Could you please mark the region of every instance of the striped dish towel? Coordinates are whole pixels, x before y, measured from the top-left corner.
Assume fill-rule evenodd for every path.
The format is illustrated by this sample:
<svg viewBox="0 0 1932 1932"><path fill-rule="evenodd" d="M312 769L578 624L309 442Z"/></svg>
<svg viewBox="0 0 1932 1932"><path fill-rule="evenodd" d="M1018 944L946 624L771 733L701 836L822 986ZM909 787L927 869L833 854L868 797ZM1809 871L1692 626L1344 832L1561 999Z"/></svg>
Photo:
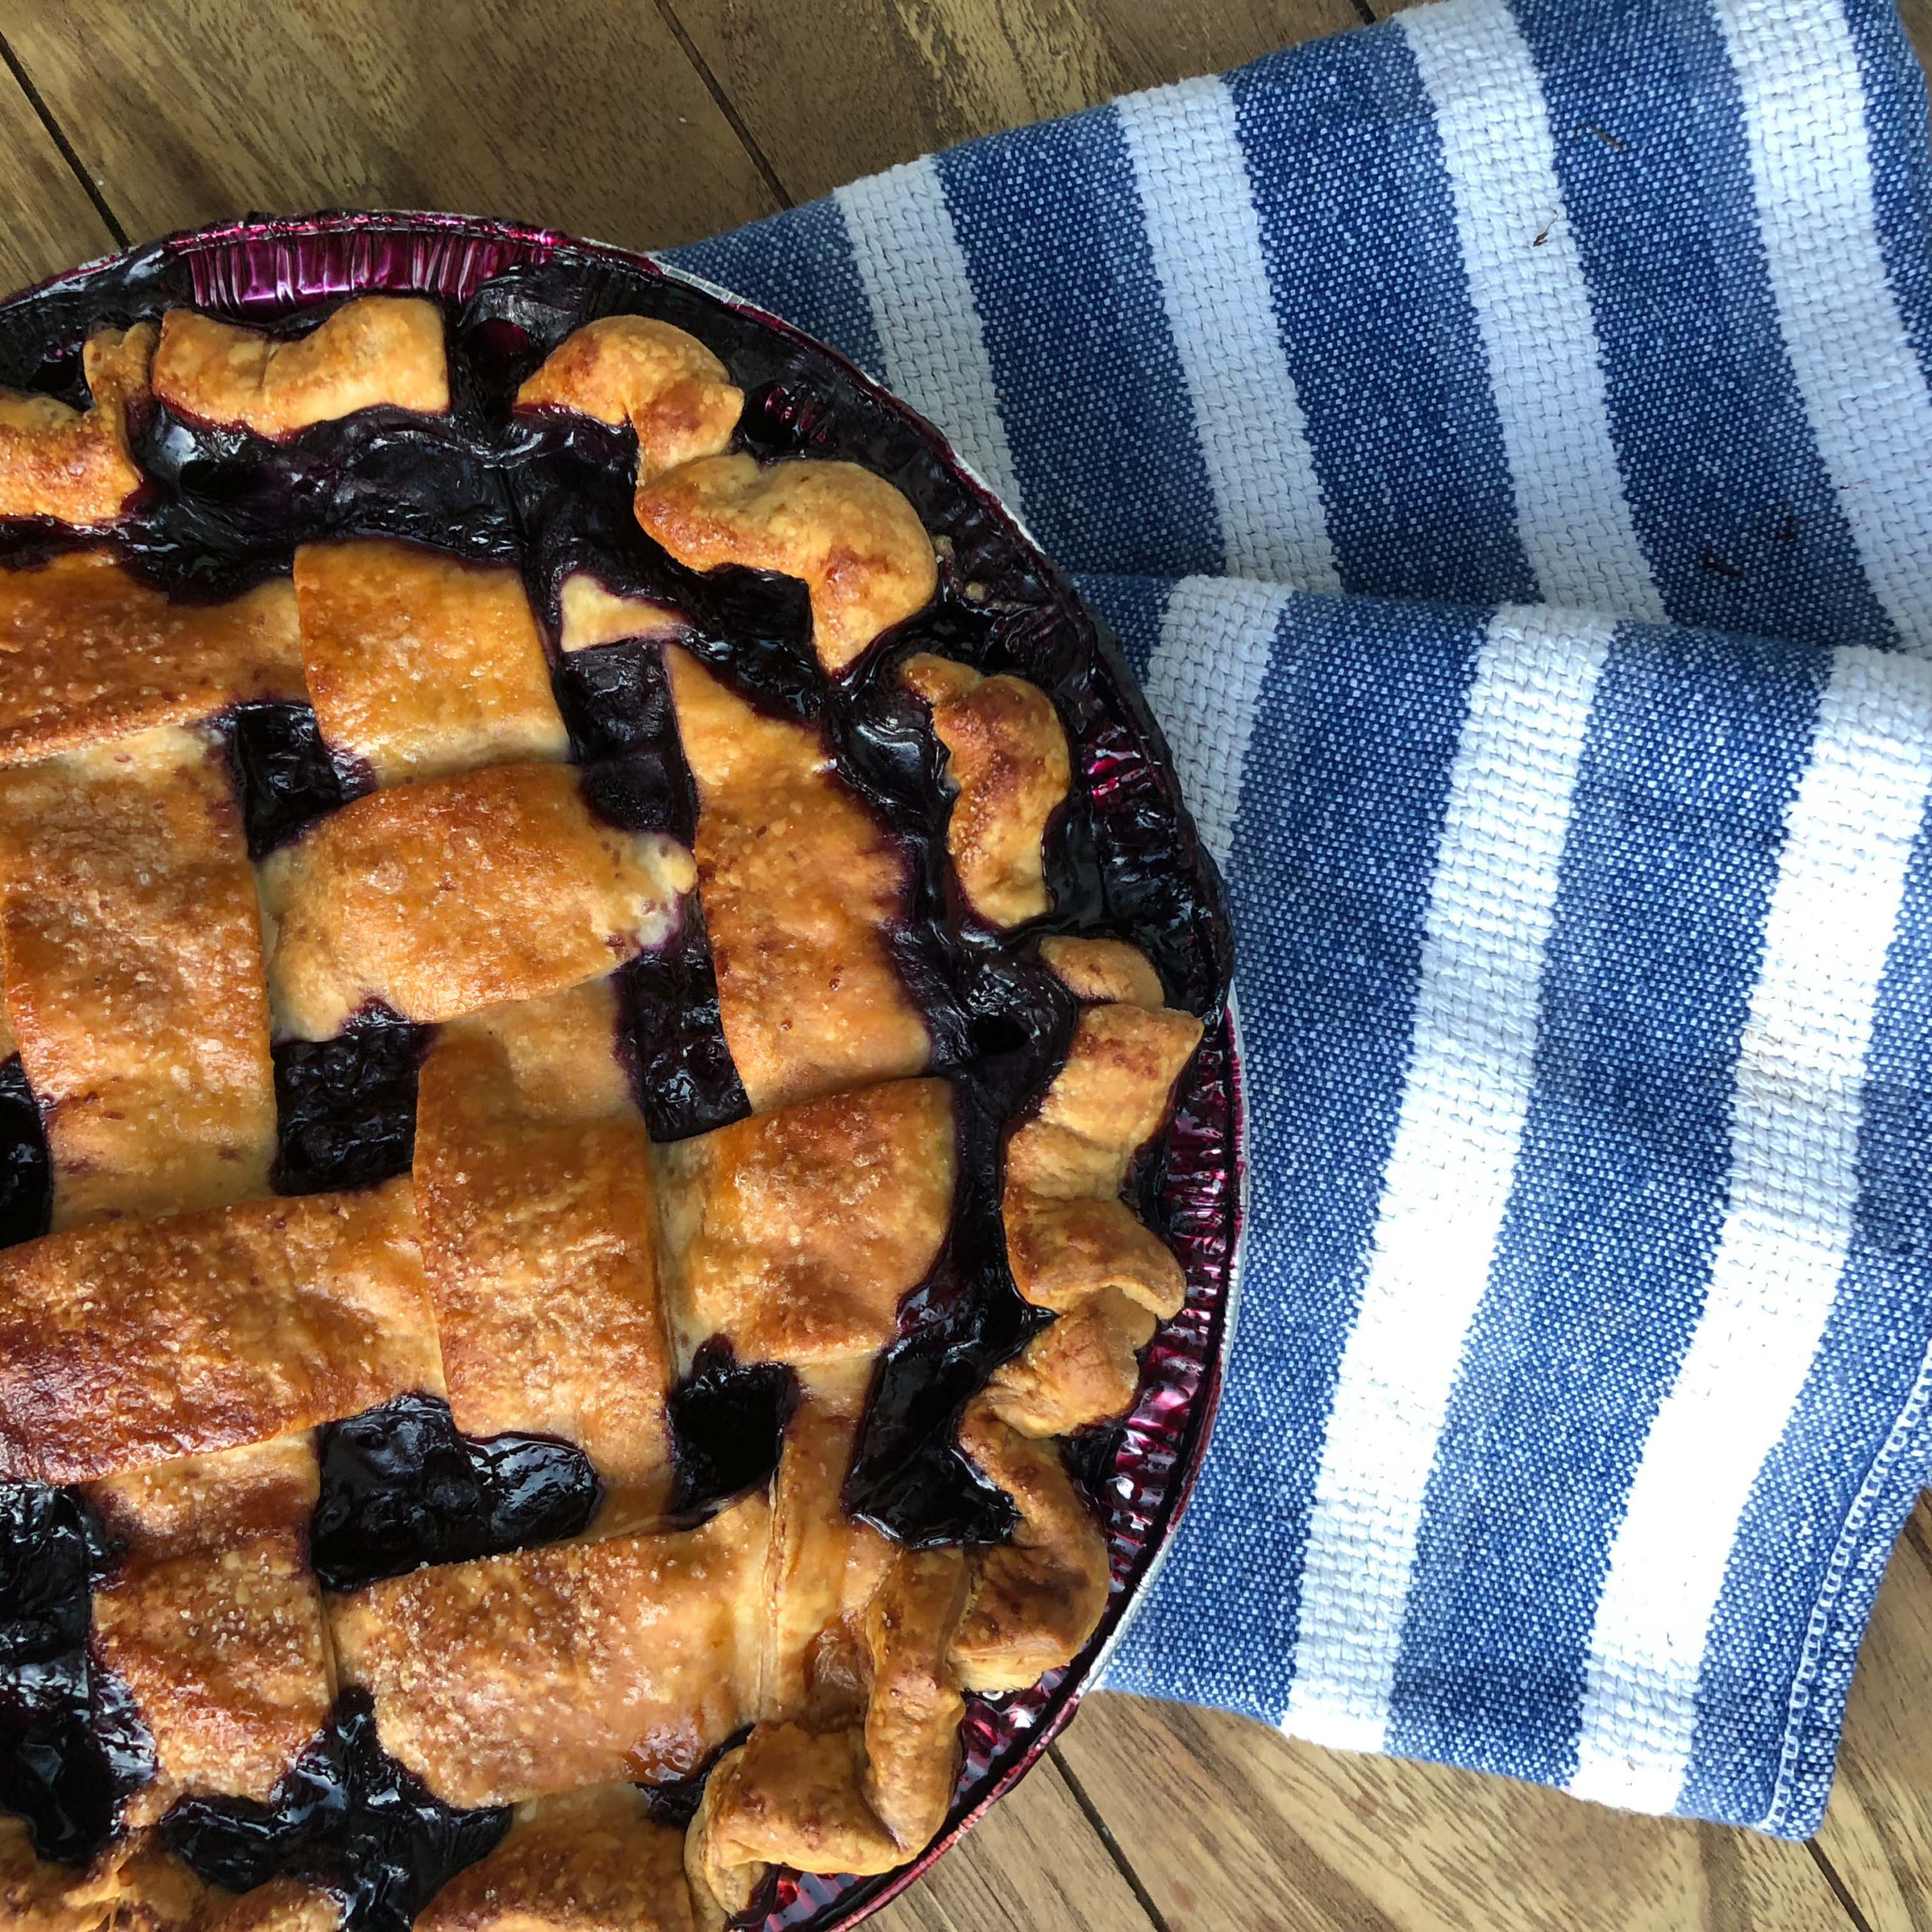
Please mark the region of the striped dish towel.
<svg viewBox="0 0 1932 1932"><path fill-rule="evenodd" d="M1882 0L1444 0L1380 26L926 160L672 257L828 338L931 415L1085 585L1143 675L1233 894L1254 1110L1254 1195L1243 1305L1220 1424L1195 1503L1109 1678L1115 1687L1232 1707L1322 1742L1486 1767L1617 1804L1806 1835L1821 1820L1853 1660L1888 1549L1932 1463L1932 392L1927 99L1898 23Z"/></svg>

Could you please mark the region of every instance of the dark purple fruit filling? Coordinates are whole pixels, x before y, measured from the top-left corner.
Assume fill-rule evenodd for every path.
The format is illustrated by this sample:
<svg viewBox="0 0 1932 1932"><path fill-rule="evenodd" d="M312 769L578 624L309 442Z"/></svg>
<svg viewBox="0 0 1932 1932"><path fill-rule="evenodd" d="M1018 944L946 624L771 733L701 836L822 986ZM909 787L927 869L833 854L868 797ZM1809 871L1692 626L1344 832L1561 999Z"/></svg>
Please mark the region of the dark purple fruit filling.
<svg viewBox="0 0 1932 1932"><path fill-rule="evenodd" d="M715 1339L700 1348L690 1374L674 1388L668 1400L674 1447L675 1481L671 1508L679 1515L694 1514L768 1483L777 1467L786 1429L798 1401L797 1377L789 1366L775 1363L740 1364L723 1339Z"/></svg>
<svg viewBox="0 0 1932 1932"><path fill-rule="evenodd" d="M163 1841L205 1879L238 1893L284 1875L325 1887L346 1902L348 1923L380 1932L407 1932L417 1915L451 1877L493 1850L509 1827L508 1807L460 1810L445 1804L381 1747L368 1696L352 1689L340 1697L328 1726L295 1764L268 1804L233 1798L192 1798L177 1801L161 1825Z"/></svg>
<svg viewBox="0 0 1932 1932"><path fill-rule="evenodd" d="M320 1434L321 1493L312 1528L311 1552L315 1571L325 1588L344 1592L432 1563L445 1564L558 1540L586 1528L602 1497L602 1486L586 1456L576 1445L549 1438L510 1434L478 1441L456 1430L448 1404L438 1397L412 1394L324 1429Z"/></svg>
<svg viewBox="0 0 1932 1932"><path fill-rule="evenodd" d="M563 246L546 263L497 275L451 315L453 411L438 420L376 409L274 444L153 411L136 426L137 452L154 478L116 543L145 578L184 599L226 597L289 566L298 543L381 534L518 566L554 636L561 583L573 571L675 608L689 629L679 641L760 711L823 726L839 771L904 854L909 899L891 944L956 1094L959 1181L951 1228L879 1364L844 1497L848 1511L912 1544L997 1541L1011 1534L1014 1508L953 1447L962 1406L1044 1321L1013 1287L999 1211L1003 1141L1064 1059L1075 1006L1034 955L1039 931L1103 931L1128 939L1155 960L1173 1002L1216 1020L1230 977L1229 929L1218 878L1183 808L1163 743L1114 645L928 432L877 395L835 356L688 287ZM515 387L574 328L620 311L657 315L704 340L748 393L734 446L764 459L806 454L862 462L906 492L940 549L940 595L835 680L817 666L804 586L752 570L688 571L642 533L632 511L634 435L556 412L514 412ZM119 1686L89 1667L85 1647L91 1574L85 1513L63 1491L0 1491L0 1804L28 1815L44 1855L79 1860L101 1841L123 1796L152 1773L152 1747ZM331 1588L577 1534L596 1509L601 1486L582 1452L547 1438L463 1438L440 1400L417 1395L326 1429L312 1548L318 1576ZM201 1798L176 1807L165 1833L203 1875L240 1890L285 1872L325 1884L349 1901L351 1923L399 1932L448 1877L494 1845L508 1814L444 1807L380 1749L367 1700L351 1693L270 1806ZM1054 915L1017 937L991 931L962 905L946 857L943 752L897 672L919 650L1032 679L1053 697L1074 750L1075 796L1049 829L1047 860ZM376 1011L334 1041L275 1047L280 1192L368 1185L410 1168L418 1071L430 1030ZM592 807L614 825L691 838L696 811L657 645L638 642L559 657L552 680ZM749 1109L723 1035L711 952L695 901L674 943L619 972L620 1040L651 1136L674 1140L741 1118ZM797 1389L791 1371L707 1349L671 1398L678 1509L697 1513L769 1478ZM82 401L77 350L88 331L198 300L186 260L157 246L0 308L0 381ZM306 705L241 706L226 721L251 854L272 851L368 784L329 755ZM0 1069L0 1243L45 1229L50 1180L38 1111L17 1059ZM0 562L36 560L75 540L42 524L0 525ZM1098 1500L1115 1432L1096 1429L1068 1446L1069 1465ZM1134 1180L1141 1211L1162 1229L1166 1136ZM688 1817L701 1779L657 1792L666 1816Z"/></svg>
<svg viewBox="0 0 1932 1932"><path fill-rule="evenodd" d="M283 1041L272 1048L278 1111L278 1149L271 1182L278 1193L292 1195L336 1191L376 1183L410 1171L413 1159L418 1072L433 1029L405 1020L385 1008L365 1011L342 1034L327 1041Z"/></svg>
<svg viewBox="0 0 1932 1932"><path fill-rule="evenodd" d="M18 1054L0 1063L0 1247L39 1236L48 1229L51 1206L51 1175L48 1146L40 1113Z"/></svg>

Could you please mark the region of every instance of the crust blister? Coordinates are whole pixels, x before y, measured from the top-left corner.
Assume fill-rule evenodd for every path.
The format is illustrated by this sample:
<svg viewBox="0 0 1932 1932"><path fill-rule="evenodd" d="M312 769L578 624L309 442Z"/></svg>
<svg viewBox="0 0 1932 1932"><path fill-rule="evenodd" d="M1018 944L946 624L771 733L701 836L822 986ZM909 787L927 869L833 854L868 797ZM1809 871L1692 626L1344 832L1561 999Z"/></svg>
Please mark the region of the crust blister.
<svg viewBox="0 0 1932 1932"><path fill-rule="evenodd" d="M479 565L391 539L363 539L299 547L293 565L306 680L321 731L330 744L365 761L383 784L437 777L477 766L566 758L568 738L552 692L549 662L519 573L510 568Z"/></svg>
<svg viewBox="0 0 1932 1932"><path fill-rule="evenodd" d="M660 319L633 315L614 315L591 321L567 337L517 391L517 407L557 407L617 426L629 422L638 438L638 481L643 484L681 463L721 452L728 445L743 410L743 393L731 383L726 367L697 337Z"/></svg>
<svg viewBox="0 0 1932 1932"><path fill-rule="evenodd" d="M663 942L675 929L679 900L696 881L685 848L661 834L621 832L593 817L571 768L555 765L508 765L380 792L356 800L267 860L260 870L264 903L275 931L268 966L272 1007L278 1032L310 1040L332 1037L372 1000L416 1021L440 1022L491 1005L548 995L611 971L637 952Z"/></svg>
<svg viewBox="0 0 1932 1932"><path fill-rule="evenodd" d="M223 1204L266 1192L277 1130L258 903L224 756L208 735L167 727L29 766L0 771L0 936L9 1021L45 1120L54 1173L55 1228L111 1216L146 1216Z"/></svg>
<svg viewBox="0 0 1932 1932"><path fill-rule="evenodd" d="M829 749L817 730L755 712L685 650L670 647L665 654L683 747L700 800L694 849L717 980L721 1027L752 1106L778 1106L831 1090L922 1072L932 1051L926 1029L895 965L887 934L904 912L906 864L894 844L835 772Z"/></svg>
<svg viewBox="0 0 1932 1932"><path fill-rule="evenodd" d="M263 1440L358 1412L413 1389L441 1392L440 1352L417 1245L414 1208L406 1182L354 1193L264 1201L146 1223L105 1222L0 1251L0 1476L14 1480L72 1482Z"/></svg>
<svg viewBox="0 0 1932 1932"><path fill-rule="evenodd" d="M580 1445L606 1481L660 1494L668 1490L672 1449L666 1403L672 1371L657 1281L648 1137L617 1066L615 999L608 982L600 980L548 1000L451 1023L434 1041L420 1073L414 1170L425 1263L436 1304L450 1401L458 1429L477 1437L512 1431L555 1435Z"/></svg>
<svg viewBox="0 0 1932 1932"><path fill-rule="evenodd" d="M175 603L137 580L106 549L88 548L65 552L35 568L0 569L0 764L26 761L161 725L192 724L240 702L305 698L294 586L288 578L272 578L235 599L216 605Z"/></svg>
<svg viewBox="0 0 1932 1932"><path fill-rule="evenodd" d="M1066 801L1071 783L1070 758L1065 734L1051 700L1038 687L1006 674L984 678L971 668L929 654L919 654L901 666L901 681L931 706L934 731L947 750L946 778L957 792L947 826L948 849L962 894L973 911L992 926L1009 928L1048 913L1052 903L1044 874L1044 842L1049 821Z"/></svg>
<svg viewBox="0 0 1932 1932"><path fill-rule="evenodd" d="M271 440L285 438L318 423L385 404L423 414L447 412L450 400L442 316L434 304L420 298L365 295L346 302L307 334L297 337L277 337L181 308L164 315L151 377L155 395L178 414L218 427L245 429Z"/></svg>
<svg viewBox="0 0 1932 1932"><path fill-rule="evenodd" d="M89 336L83 349L83 370L91 401L85 411L74 409L51 396L0 388L0 516L45 518L85 529L115 521L144 479L130 447L127 415L131 407L146 398L158 331L153 323L140 323L125 331L101 330Z"/></svg>
<svg viewBox="0 0 1932 1932"><path fill-rule="evenodd" d="M910 502L891 483L854 463L792 458L764 466L743 454L709 457L685 463L641 487L635 502L638 521L677 561L702 571L734 564L801 579L810 594L815 648L822 665L834 674L847 668L882 632L925 608L937 591L937 558L931 540Z"/></svg>

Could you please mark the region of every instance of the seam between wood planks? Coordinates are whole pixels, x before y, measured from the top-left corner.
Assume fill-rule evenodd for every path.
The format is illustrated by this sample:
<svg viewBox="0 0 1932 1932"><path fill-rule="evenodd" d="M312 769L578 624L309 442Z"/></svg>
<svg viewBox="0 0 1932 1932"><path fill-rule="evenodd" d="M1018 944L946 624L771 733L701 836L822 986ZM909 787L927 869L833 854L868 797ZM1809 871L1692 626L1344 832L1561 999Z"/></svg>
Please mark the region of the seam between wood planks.
<svg viewBox="0 0 1932 1932"><path fill-rule="evenodd" d="M0 57L118 248L128 246L128 235L31 78L29 74L4 36L0 36Z"/></svg>
<svg viewBox="0 0 1932 1932"><path fill-rule="evenodd" d="M1171 1932L1171 1927L1113 1834L1065 1758L1057 1742L1048 1746L1048 1756L1060 1774L1079 1810L1132 1892L1155 1932Z"/></svg>
<svg viewBox="0 0 1932 1932"><path fill-rule="evenodd" d="M657 11L782 210L797 205L733 101L668 0L653 0Z"/></svg>

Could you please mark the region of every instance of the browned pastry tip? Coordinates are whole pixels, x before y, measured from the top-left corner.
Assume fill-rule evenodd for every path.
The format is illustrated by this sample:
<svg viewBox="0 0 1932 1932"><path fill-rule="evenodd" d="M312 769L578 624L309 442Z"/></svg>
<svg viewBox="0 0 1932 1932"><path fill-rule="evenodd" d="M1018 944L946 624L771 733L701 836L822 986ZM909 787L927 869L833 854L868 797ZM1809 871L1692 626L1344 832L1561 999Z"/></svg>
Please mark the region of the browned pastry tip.
<svg viewBox="0 0 1932 1932"><path fill-rule="evenodd" d="M986 1693L1026 1688L1048 1671L1068 1664L1091 1638L1107 1604L1111 1574L1106 1538L1075 1489L1061 1460L1057 1441L1034 1441L1008 1426L983 1398L968 1405L959 1431L959 1446L986 1477L1012 1497L1020 1517L1011 1543L974 1552L969 1597L952 1644L949 1661L964 1689Z"/></svg>
<svg viewBox="0 0 1932 1932"><path fill-rule="evenodd" d="M1045 915L1052 904L1044 874L1043 843L1051 816L1066 802L1072 780L1066 734L1051 700L1036 686L1005 673L989 677L928 653L909 658L900 674L908 687L931 705L934 730L948 752L946 776L958 794L948 820L948 848L962 893L971 909L990 924L1006 928Z"/></svg>
<svg viewBox="0 0 1932 1932"><path fill-rule="evenodd" d="M801 579L810 592L817 654L828 672L841 672L884 631L925 607L937 589L937 558L932 542L912 505L893 485L857 465L841 461L789 458L761 467L751 456L740 454L701 457L642 485L635 509L643 529L680 561L702 571L735 564Z"/></svg>
<svg viewBox="0 0 1932 1932"><path fill-rule="evenodd" d="M306 335L281 337L182 309L170 309L164 316L151 375L155 395L179 414L217 426L245 429L269 439L281 439L306 428L381 405L425 414L447 412L450 399L442 315L434 303L422 298L369 295L349 300Z"/></svg>
<svg viewBox="0 0 1932 1932"><path fill-rule="evenodd" d="M1124 1004L1155 1011L1164 1004L1164 995L1159 976L1146 956L1131 944L1117 939L1051 935L1040 940L1040 953L1051 971L1083 1004Z"/></svg>
<svg viewBox="0 0 1932 1932"><path fill-rule="evenodd" d="M814 1734L795 1723L758 1724L744 1744L722 1758L710 1774L703 1810L706 1841L699 1863L706 1889L721 1903L742 1889L729 1875L776 1863L817 1873L876 1874L895 1869L906 1855L870 1807L863 1792L866 1757L863 1736L854 1729Z"/></svg>
<svg viewBox="0 0 1932 1932"><path fill-rule="evenodd" d="M88 409L76 410L49 395L0 389L0 517L42 518L84 529L115 521L144 479L131 451L128 411L148 393L149 369L158 334L155 324L143 322L123 331L98 330L88 337L83 349L83 370L92 401Z"/></svg>
<svg viewBox="0 0 1932 1932"><path fill-rule="evenodd" d="M995 1371L985 1394L992 1412L1020 1433L1035 1438L1064 1435L1123 1414L1132 1404L1139 1379L1138 1353L1153 1337L1158 1319L1143 1301L1112 1287L1080 1294L1055 1321L1030 1341L1020 1354ZM1082 1266L1083 1282L1094 1272Z"/></svg>
<svg viewBox="0 0 1932 1932"><path fill-rule="evenodd" d="M638 435L639 484L692 459L718 454L727 447L742 412L744 393L732 384L724 364L694 336L660 319L633 315L616 315L591 321L567 337L517 391L517 407L552 407L582 414L614 426L630 423Z"/></svg>
<svg viewBox="0 0 1932 1932"><path fill-rule="evenodd" d="M920 1551L900 1548L866 1608L863 1626L872 1672L863 1730L866 1762L862 1786L864 1797L906 1856L915 1855L935 1838L950 1807L960 1763L959 1725L965 1709L951 1659L952 1640L967 1601L970 1574L966 1553L955 1548Z"/></svg>

